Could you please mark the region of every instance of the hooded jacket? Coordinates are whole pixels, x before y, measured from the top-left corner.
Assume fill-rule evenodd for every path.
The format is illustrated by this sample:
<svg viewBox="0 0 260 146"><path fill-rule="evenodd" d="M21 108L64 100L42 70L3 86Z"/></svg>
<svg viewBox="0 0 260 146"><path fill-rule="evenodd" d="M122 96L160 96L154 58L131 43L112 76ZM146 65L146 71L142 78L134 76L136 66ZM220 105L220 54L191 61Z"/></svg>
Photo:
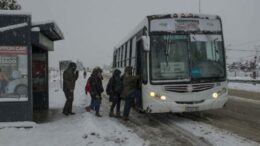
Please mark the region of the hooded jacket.
<svg viewBox="0 0 260 146"><path fill-rule="evenodd" d="M91 90L90 93L91 97L98 98L96 97L101 97L101 93L104 91L102 83L102 80L99 76L98 78L98 73L103 71L99 68L95 68L92 73L88 80L89 80L91 86Z"/></svg>
<svg viewBox="0 0 260 146"><path fill-rule="evenodd" d="M69 90L74 90L75 88L75 83L78 78L78 71L76 71L76 64L74 63L70 63L67 69L64 71L63 76L63 89L64 91Z"/></svg>
<svg viewBox="0 0 260 146"><path fill-rule="evenodd" d="M113 76L110 78L108 83L106 89L107 94L113 97L114 96L115 96L119 97L122 91L123 85L122 86L122 81L120 77L121 71L117 69L113 72Z"/></svg>

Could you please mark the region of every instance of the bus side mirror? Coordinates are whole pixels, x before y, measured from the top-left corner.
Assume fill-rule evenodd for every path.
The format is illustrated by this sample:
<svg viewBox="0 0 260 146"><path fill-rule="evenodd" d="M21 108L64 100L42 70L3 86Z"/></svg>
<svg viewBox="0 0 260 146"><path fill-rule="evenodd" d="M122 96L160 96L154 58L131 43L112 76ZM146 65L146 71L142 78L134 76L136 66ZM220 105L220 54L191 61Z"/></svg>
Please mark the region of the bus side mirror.
<svg viewBox="0 0 260 146"><path fill-rule="evenodd" d="M142 40L143 44L142 42L143 46L144 51L150 51L150 38L147 36L142 36Z"/></svg>

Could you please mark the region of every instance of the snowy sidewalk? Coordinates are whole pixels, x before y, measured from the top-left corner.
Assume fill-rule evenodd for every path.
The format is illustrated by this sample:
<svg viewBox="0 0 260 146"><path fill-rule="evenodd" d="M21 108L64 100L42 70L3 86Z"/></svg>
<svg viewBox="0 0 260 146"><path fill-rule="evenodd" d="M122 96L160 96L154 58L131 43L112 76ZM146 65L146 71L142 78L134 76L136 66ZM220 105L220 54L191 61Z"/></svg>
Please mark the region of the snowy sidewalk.
<svg viewBox="0 0 260 146"><path fill-rule="evenodd" d="M89 104L89 100L90 98L85 95L84 88L86 80L85 80L80 77L76 84L75 95L75 100L73 104L73 109L76 113L76 115L68 116L61 114L62 109L65 102L64 92L60 89L58 81L50 83L50 111L53 111L48 120L48 121L41 124L36 124L35 128L28 129L18 128L8 128L0 129L0 146L12 146L16 145L23 146L84 146L88 145L95 146L118 146L122 145L135 146L141 146L148 145L150 142L146 142L137 136L131 129L127 128L123 125L116 119L105 116L101 118L95 117L93 113L88 113L84 111L84 107ZM103 113L108 111L102 111Z"/></svg>

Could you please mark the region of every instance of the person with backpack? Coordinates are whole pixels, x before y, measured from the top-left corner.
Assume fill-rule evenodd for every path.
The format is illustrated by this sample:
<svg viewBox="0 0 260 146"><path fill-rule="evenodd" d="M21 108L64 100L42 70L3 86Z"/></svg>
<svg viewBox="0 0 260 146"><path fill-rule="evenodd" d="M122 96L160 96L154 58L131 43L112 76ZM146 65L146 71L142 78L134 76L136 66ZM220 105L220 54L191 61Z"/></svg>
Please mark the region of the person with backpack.
<svg viewBox="0 0 260 146"><path fill-rule="evenodd" d="M114 117L115 116L114 111L115 105L116 107L116 117L120 117L120 108L121 100L120 96L122 89L122 82L120 77L121 71L117 69L113 72L113 76L110 78L108 83L106 89L107 94L111 97L109 98L112 103L111 108L110 106L110 111L109 115L110 117Z"/></svg>
<svg viewBox="0 0 260 146"><path fill-rule="evenodd" d="M87 96L88 94L89 92L90 94L91 88L90 81L90 77L89 77L85 86L85 92ZM94 110L94 103L92 97L91 100L90 105L85 107L85 109L87 112L91 112L89 111Z"/></svg>
<svg viewBox="0 0 260 146"><path fill-rule="evenodd" d="M103 88L102 81L103 77L102 76L102 69L98 67L97 67L93 69L92 73L87 82L87 84L91 98L91 102L90 106L86 107L86 110L89 111L92 109L96 111L96 116L98 117L102 117L99 112L101 103L101 95L104 90ZM88 92L87 90L86 92Z"/></svg>
<svg viewBox="0 0 260 146"><path fill-rule="evenodd" d="M66 100L63 110L63 114L68 116L69 115L73 115L76 113L72 112L72 106L74 98L74 94L75 84L79 74L76 70L77 67L75 63L71 62L68 66L68 68L64 71L63 76L63 90L65 94Z"/></svg>

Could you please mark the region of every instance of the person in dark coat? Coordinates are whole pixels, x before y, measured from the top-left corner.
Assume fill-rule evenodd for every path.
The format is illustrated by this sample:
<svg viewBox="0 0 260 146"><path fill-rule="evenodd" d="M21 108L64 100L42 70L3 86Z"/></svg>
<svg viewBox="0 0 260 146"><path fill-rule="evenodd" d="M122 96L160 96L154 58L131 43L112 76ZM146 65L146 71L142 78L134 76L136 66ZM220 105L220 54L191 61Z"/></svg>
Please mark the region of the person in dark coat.
<svg viewBox="0 0 260 146"><path fill-rule="evenodd" d="M86 108L87 111L91 111L89 110L94 109L96 112L96 116L99 117L103 117L100 114L99 109L100 111L101 99L102 101L101 95L104 90L103 88L102 81L103 77L102 76L102 69L98 68L100 67L95 67L97 68L94 68L91 75L88 80L89 80L91 88L90 93L91 98L91 102L90 106Z"/></svg>
<svg viewBox="0 0 260 146"><path fill-rule="evenodd" d="M63 114L66 115L71 115L76 114L72 112L72 106L74 98L74 92L76 80L78 79L78 71L76 71L76 67L77 67L75 63L71 62L66 70L64 71L63 76L63 90L65 94L66 100L63 110Z"/></svg>
<svg viewBox="0 0 260 146"><path fill-rule="evenodd" d="M7 85L9 80L7 76L2 70L0 67L0 96L2 96L5 92L5 88Z"/></svg>
<svg viewBox="0 0 260 146"><path fill-rule="evenodd" d="M110 100L112 103L110 110L109 116L111 117L115 117L114 112L115 105L116 107L116 117L120 117L120 108L121 100L120 95L122 91L122 82L120 77L121 71L117 69L113 72L113 76L110 79L107 85L106 91L109 96L110 96Z"/></svg>
<svg viewBox="0 0 260 146"><path fill-rule="evenodd" d="M87 74L86 70L84 69L83 75L84 79L86 78Z"/></svg>
<svg viewBox="0 0 260 146"><path fill-rule="evenodd" d="M139 77L135 76L132 75L132 67L126 67L125 70L125 72L122 79L123 85L123 90L121 96L121 97L125 98L125 104L123 114L123 118L124 120L128 120L129 119L129 115L131 108L135 102L135 100L141 98L140 91L138 89L138 83Z"/></svg>

